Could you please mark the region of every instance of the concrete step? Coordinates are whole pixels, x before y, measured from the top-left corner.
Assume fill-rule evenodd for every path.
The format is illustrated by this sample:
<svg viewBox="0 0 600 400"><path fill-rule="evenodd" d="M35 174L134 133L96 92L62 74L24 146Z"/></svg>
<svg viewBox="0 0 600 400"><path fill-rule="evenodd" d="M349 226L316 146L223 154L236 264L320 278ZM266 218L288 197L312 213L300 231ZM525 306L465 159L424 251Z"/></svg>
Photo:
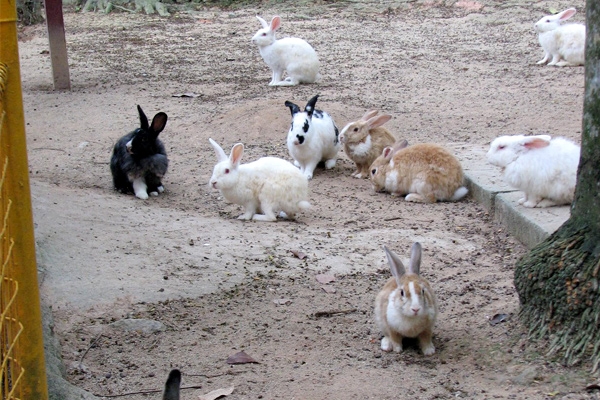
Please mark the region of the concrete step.
<svg viewBox="0 0 600 400"><path fill-rule="evenodd" d="M480 203L516 238L529 248L533 247L544 240L561 226L570 216L570 206L566 206L543 208L528 208L518 204L518 200L523 197L523 193L509 186L503 181L500 168L490 165L486 159L487 147L475 146L465 143L455 143L448 146L462 163L468 188L471 196Z"/></svg>

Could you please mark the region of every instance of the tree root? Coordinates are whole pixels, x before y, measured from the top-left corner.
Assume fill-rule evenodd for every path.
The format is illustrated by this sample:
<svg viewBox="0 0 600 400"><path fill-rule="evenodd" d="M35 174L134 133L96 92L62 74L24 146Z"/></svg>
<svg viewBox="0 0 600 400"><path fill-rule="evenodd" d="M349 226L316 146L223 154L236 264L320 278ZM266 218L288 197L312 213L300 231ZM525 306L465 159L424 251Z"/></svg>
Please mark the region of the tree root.
<svg viewBox="0 0 600 400"><path fill-rule="evenodd" d="M98 11L106 13L110 13L115 8L131 12L141 12L142 10L149 15L156 13L163 17L171 16L167 9L166 5L157 0L134 0L135 7L134 11L124 6L130 2L130 0L86 0L86 2L82 9L83 12L94 11Z"/></svg>
<svg viewBox="0 0 600 400"><path fill-rule="evenodd" d="M598 274L600 259L600 244L592 232L585 226L569 221L547 240L534 249L517 263L515 270L515 285L521 301L520 317L529 329L529 338L534 339L549 337L550 341L548 355L561 354L568 365L573 365L585 359L590 360L594 372L598 369L600 362L600 293L598 289Z"/></svg>

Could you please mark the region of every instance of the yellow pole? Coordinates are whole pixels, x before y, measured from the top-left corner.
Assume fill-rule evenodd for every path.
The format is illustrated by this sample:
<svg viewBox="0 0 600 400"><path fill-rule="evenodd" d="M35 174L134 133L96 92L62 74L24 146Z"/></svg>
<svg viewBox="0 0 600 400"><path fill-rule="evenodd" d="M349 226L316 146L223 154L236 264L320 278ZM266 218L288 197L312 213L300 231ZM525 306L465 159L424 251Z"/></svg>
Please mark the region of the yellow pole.
<svg viewBox="0 0 600 400"><path fill-rule="evenodd" d="M17 343L15 354L24 370L24 374L20 382L20 398L24 400L47 400L48 396L45 366L40 303L35 251L35 246L26 143L18 48L16 0L0 0L0 62L7 66L8 76L3 94L4 124L0 138L0 154L8 159L7 177L4 183L3 196L8 195L12 201L8 222L10 236L13 240L11 275L18 283L19 288L16 299L16 317L22 324L24 329Z"/></svg>

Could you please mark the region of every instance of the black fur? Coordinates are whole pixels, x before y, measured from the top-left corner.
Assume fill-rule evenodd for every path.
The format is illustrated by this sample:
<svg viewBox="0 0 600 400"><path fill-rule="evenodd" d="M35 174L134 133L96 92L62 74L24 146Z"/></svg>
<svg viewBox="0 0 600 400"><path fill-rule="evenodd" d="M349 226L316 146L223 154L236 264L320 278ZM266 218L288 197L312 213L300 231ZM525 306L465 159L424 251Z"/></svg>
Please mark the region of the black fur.
<svg viewBox="0 0 600 400"><path fill-rule="evenodd" d="M163 186L161 180L167 171L168 165L168 159L164 145L158 138L159 133L163 130L167 122L167 114L160 112L155 115L150 126L146 116L139 105L137 107L140 118L140 128L124 136L115 144L111 158L110 166L113 178L114 188L123 193L133 193L133 180L140 177L144 177L147 187L147 192L157 192L159 186ZM133 142L129 152L126 146L129 141Z"/></svg>
<svg viewBox="0 0 600 400"><path fill-rule="evenodd" d="M163 396L163 400L180 400L180 394L181 372L177 369L173 369L169 374L168 378L166 382L164 391Z"/></svg>

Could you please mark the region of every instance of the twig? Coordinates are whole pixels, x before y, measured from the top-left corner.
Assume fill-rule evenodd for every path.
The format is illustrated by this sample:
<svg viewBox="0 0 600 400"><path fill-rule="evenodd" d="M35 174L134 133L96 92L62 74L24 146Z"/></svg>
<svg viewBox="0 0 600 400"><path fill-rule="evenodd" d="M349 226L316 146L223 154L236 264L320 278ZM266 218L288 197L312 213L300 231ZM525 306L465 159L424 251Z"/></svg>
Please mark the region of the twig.
<svg viewBox="0 0 600 400"><path fill-rule="evenodd" d="M100 333L90 344L86 350L81 357L79 361L78 368L81 369L81 363L82 365L83 360L92 347L94 346L103 335L103 333Z"/></svg>
<svg viewBox="0 0 600 400"><path fill-rule="evenodd" d="M402 217L389 217L391 218L387 218L383 220L386 221L386 222L396 220L404 218Z"/></svg>
<svg viewBox="0 0 600 400"><path fill-rule="evenodd" d="M322 311L316 312L312 315L317 318L324 317L329 317L338 314L347 314L352 313L357 311L357 309L349 309L347 310L342 310Z"/></svg>
<svg viewBox="0 0 600 400"><path fill-rule="evenodd" d="M186 372L186 376L201 377L208 379L219 377L227 375L235 375L247 372L248 371L239 370L241 371L228 371L224 373L220 374L211 375L199 374L187 374Z"/></svg>
<svg viewBox="0 0 600 400"><path fill-rule="evenodd" d="M93 395L99 397L112 398L123 397L132 395L143 394L160 393L164 390L160 389L154 389L150 390L145 390L141 391L124 393L111 395L105 395L95 394ZM189 386L181 387L180 390L193 389L198 389L202 388L202 385L196 385L192 386Z"/></svg>

